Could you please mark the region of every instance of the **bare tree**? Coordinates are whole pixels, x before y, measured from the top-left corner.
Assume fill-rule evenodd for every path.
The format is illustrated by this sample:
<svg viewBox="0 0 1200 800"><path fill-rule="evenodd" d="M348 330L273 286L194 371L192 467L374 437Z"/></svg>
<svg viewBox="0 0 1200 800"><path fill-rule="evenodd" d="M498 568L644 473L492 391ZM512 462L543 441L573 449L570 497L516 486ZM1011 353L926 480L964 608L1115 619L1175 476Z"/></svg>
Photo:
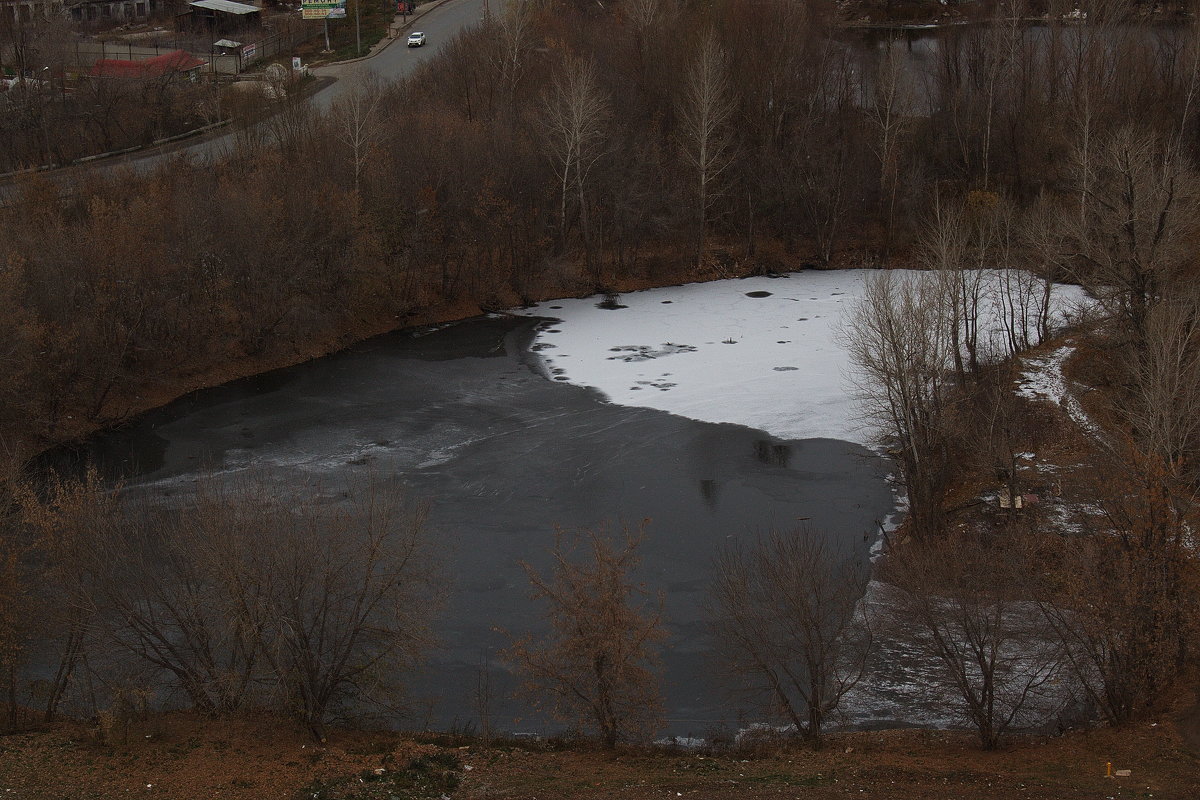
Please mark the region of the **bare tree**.
<svg viewBox="0 0 1200 800"><path fill-rule="evenodd" d="M887 44L885 48L874 76L872 91L865 103L868 117L874 125L876 135L871 145L880 163L880 213L884 221L884 258L888 257L891 246L900 176L901 145L903 138L911 124L912 98L902 60L895 45Z"/></svg>
<svg viewBox="0 0 1200 800"><path fill-rule="evenodd" d="M855 68L849 53L830 39L824 38L815 64L817 89L810 92L802 109L798 140L805 144L804 153L787 159L799 175L798 200L810 222L822 263L829 264L853 203L856 184L854 127L846 123L849 110L856 107L857 95Z"/></svg>
<svg viewBox="0 0 1200 800"><path fill-rule="evenodd" d="M1018 240L1028 257L1024 267L1039 279L1038 292L1034 300L1036 307L1033 313L1036 322L1038 339L1043 340L1049 339L1052 334L1052 303L1054 288L1068 273L1067 259L1070 249L1067 242L1067 233L1060 221L1063 212L1055 199L1043 194L1023 214L1019 221Z"/></svg>
<svg viewBox="0 0 1200 800"><path fill-rule="evenodd" d="M934 198L930 219L918 241L917 254L921 264L938 276L940 293L949 301L947 330L950 337L949 352L954 361L956 373L960 381L977 368L977 347L978 313L981 291L981 278L976 271L966 271L966 264L971 246L969 228L963 211L951 202L943 201L940 195ZM964 361L964 350L970 359L970 368Z"/></svg>
<svg viewBox="0 0 1200 800"><path fill-rule="evenodd" d="M1162 299L1151 306L1147 314L1144 346L1125 354L1123 369L1128 389L1117 401L1123 417L1130 423L1134 436L1146 452L1159 458L1176 477L1194 477L1200 452L1200 298L1195 289L1181 287L1172 297Z"/></svg>
<svg viewBox="0 0 1200 800"><path fill-rule="evenodd" d="M265 617L265 653L292 712L320 740L326 721L349 698L393 707L396 699L395 679L413 666L431 641L428 621L440 598L424 527L428 511L422 506L405 508L396 498L372 486L356 492L351 509L330 513L310 509L302 516L293 516L280 538L271 565L271 591ZM240 613L250 617L255 610L244 603Z"/></svg>
<svg viewBox="0 0 1200 800"><path fill-rule="evenodd" d="M703 264L709 210L720 195L719 182L722 175L732 162L732 136L727 126L735 108L729 92L726 59L715 35L710 31L701 42L696 58L687 74L678 106L679 138L682 155L694 172L696 264Z"/></svg>
<svg viewBox="0 0 1200 800"><path fill-rule="evenodd" d="M897 624L909 626L911 641L942 665L944 683L932 688L946 690L956 699L959 709L977 731L983 749L994 749L1011 726L1043 721L1061 705L1063 697L1051 690L1062 664L1061 643L1023 596L1024 578L1029 567L1021 534L1006 536L1003 542L989 541L986 537L955 531L935 541L910 542L890 553L883 578L898 590L895 601Z"/></svg>
<svg viewBox="0 0 1200 800"><path fill-rule="evenodd" d="M1126 323L1133 344L1144 342L1150 309L1189 261L1200 229L1200 183L1193 168L1169 142L1146 131L1126 126L1104 140L1095 156L1078 148L1073 176L1080 193L1082 206L1079 218L1064 217L1073 250L1074 275L1108 310Z"/></svg>
<svg viewBox="0 0 1200 800"><path fill-rule="evenodd" d="M506 89L507 108L511 111L514 107L517 87L526 70L528 55L532 47L534 0L509 0L501 13L491 16L490 20L495 26L497 40L493 58L500 82Z"/></svg>
<svg viewBox="0 0 1200 800"><path fill-rule="evenodd" d="M789 532L772 531L748 548L734 544L719 557L714 591L713 630L719 642L729 671L764 700L768 708L790 722L802 737L819 744L828 719L862 675L872 642L870 621L855 609L866 588L869 573L861 556L839 551L821 534L805 527Z"/></svg>
<svg viewBox="0 0 1200 800"><path fill-rule="evenodd" d="M941 501L949 478L949 436L948 418L952 395L951 368L954 360L949 332L952 322L937 275L921 272L904 278L885 271L868 278L863 296L851 310L842 333L856 371L852 375L862 407L879 440L897 455L910 504L910 530L919 538L937 533L942 527Z"/></svg>
<svg viewBox="0 0 1200 800"><path fill-rule="evenodd" d="M17 472L15 464L0 473L0 563L0 685L1 699L7 706L7 712L0 720L0 729L15 729L20 722L20 707L18 701L18 674L23 658L23 646L27 623L31 619L28 583L22 569L26 548L18 533L16 515L10 512L13 505L12 493Z"/></svg>
<svg viewBox="0 0 1200 800"><path fill-rule="evenodd" d="M354 195L359 198L363 171L380 143L384 130L381 106L383 88L377 76L372 71L364 81L358 82L345 94L338 99L331 111L335 138L345 147L352 169Z"/></svg>
<svg viewBox="0 0 1200 800"><path fill-rule="evenodd" d="M92 617L103 625L103 635L117 650L131 655L157 676L167 676L197 710L216 713L238 710L252 699L247 690L260 679L261 649L253 621L238 616L230 598L220 591L221 583L208 556L215 551L225 556L242 556L247 550L241 538L265 540L262 527L245 506L227 506L200 498L190 512L178 513L131 503L111 506L93 520L88 539L70 568L98 576L90 596ZM240 567L236 579L264 593L261 577Z"/></svg>
<svg viewBox="0 0 1200 800"><path fill-rule="evenodd" d="M52 475L38 493L26 485L20 486L15 496L23 521L33 533L33 548L42 564L38 582L42 589L37 601L38 612L48 632L41 640L43 646L51 644L56 662L54 675L42 689L43 717L46 722L53 721L60 705L73 683L79 667L96 638L96 595L102 588L103 572L95 562L94 544L112 533L118 521L118 503L115 495L105 490L98 473L90 469L80 480L69 480Z"/></svg>
<svg viewBox="0 0 1200 800"><path fill-rule="evenodd" d="M277 148L279 155L285 159L295 157L311 142L315 128L316 116L312 106L301 93L298 76L292 75L287 69L269 70L265 89L267 97L266 116L261 122L246 130L246 141L250 143L261 140L271 143Z"/></svg>
<svg viewBox="0 0 1200 800"><path fill-rule="evenodd" d="M522 564L534 588L534 598L546 601L550 630L541 640L528 636L515 642L505 655L524 675L529 694L550 698L551 712L558 719L595 732L607 748L624 741L645 741L660 725L661 707L654 646L665 637L660 618L662 610L649 603L644 590L631 583L642 533L625 528L620 539L612 539L603 531L582 531L573 535L556 532L552 575L543 576L527 564Z"/></svg>
<svg viewBox="0 0 1200 800"><path fill-rule="evenodd" d="M551 85L543 100L543 128L548 152L558 178L560 193L559 209L560 243L566 248L568 224L568 202L573 193L588 267L592 268L591 237L588 210L588 179L592 169L605 152L606 126L609 115L609 104L599 85L594 62L569 59Z"/></svg>
<svg viewBox="0 0 1200 800"><path fill-rule="evenodd" d="M659 24L672 13L672 0L630 0L624 6L629 19L637 35L639 50L650 45L652 40L649 33Z"/></svg>
<svg viewBox="0 0 1200 800"><path fill-rule="evenodd" d="M429 639L427 617L439 598L424 535L425 509L404 506L399 499L371 485L357 490L347 510L328 510L314 501L278 496L263 480L229 488L206 482L185 508L172 509L110 493L95 481L57 488L45 502L28 491L23 499L25 518L42 531L51 574L71 592L66 605L80 607L58 672L51 696L60 698L80 653L78 644L93 623L112 646L151 670L150 683L166 677L197 709L217 714L253 706L278 707L294 715L320 740L329 717L351 700L395 706L394 681L418 658Z"/></svg>

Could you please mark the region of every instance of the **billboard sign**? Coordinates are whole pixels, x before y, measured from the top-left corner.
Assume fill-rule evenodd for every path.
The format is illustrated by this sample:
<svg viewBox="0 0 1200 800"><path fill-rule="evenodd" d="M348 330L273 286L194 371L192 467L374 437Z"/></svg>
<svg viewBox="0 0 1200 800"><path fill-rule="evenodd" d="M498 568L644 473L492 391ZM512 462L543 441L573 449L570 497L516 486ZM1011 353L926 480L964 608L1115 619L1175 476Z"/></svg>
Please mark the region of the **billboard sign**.
<svg viewBox="0 0 1200 800"><path fill-rule="evenodd" d="M346 14L345 7L346 0L302 0L301 4L302 18L307 20L312 19L316 20L325 19L345 18Z"/></svg>

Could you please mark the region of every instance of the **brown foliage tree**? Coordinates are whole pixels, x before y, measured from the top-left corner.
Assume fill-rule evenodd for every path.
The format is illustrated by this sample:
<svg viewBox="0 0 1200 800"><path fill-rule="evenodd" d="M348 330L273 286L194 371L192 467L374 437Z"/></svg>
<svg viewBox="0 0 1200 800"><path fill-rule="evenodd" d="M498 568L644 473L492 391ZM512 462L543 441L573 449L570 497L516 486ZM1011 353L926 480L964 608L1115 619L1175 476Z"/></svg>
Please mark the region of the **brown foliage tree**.
<svg viewBox="0 0 1200 800"><path fill-rule="evenodd" d="M1104 513L1103 522L1084 536L1059 540L1050 564L1049 581L1040 589L1039 604L1044 615L1065 643L1070 666L1089 699L1108 721L1121 724L1151 713L1193 660L1200 644L1200 566L1188 540L1197 520L1192 491L1177 480L1162 460L1128 446L1106 456L1095 471L1096 502Z"/></svg>
<svg viewBox="0 0 1200 800"><path fill-rule="evenodd" d="M523 565L534 588L534 598L546 601L550 631L543 637L527 636L514 642L505 657L525 676L526 690L536 698L548 698L552 714L557 719L594 732L607 748L622 742L646 741L662 723L654 646L665 638L660 619L661 610L646 603L646 592L630 582L637 565L637 548L644 532L624 529L621 538L613 540L604 531L556 532L552 574L544 577L527 564Z"/></svg>

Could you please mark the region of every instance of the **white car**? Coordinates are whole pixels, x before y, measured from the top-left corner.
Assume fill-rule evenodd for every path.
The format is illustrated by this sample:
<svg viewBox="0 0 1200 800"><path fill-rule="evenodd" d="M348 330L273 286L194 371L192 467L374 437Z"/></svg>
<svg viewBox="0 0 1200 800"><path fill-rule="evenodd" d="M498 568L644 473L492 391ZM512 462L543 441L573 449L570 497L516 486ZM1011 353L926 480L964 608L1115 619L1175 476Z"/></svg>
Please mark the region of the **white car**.
<svg viewBox="0 0 1200 800"><path fill-rule="evenodd" d="M419 31L410 33L407 40L407 47L416 47L423 46L426 41L426 37L424 33Z"/></svg>

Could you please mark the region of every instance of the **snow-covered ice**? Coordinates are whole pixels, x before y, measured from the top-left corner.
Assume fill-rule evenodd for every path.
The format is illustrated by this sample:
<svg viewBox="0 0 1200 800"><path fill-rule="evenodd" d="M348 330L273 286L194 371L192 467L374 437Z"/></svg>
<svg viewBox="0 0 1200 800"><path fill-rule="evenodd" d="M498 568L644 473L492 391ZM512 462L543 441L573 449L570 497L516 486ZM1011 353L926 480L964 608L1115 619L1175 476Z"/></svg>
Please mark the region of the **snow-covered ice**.
<svg viewBox="0 0 1200 800"><path fill-rule="evenodd" d="M854 402L848 352L839 337L844 314L862 295L866 281L876 270L802 271L783 276L724 280L622 294L616 308L603 308L600 297L549 301L516 312L560 320L541 329L533 347L555 380L596 388L616 404L653 408L704 421L743 424L785 439L832 438L868 445L872 436ZM1077 287L1057 287L1055 304L1060 310L1082 295ZM980 321L983 340L1000 327L995 303L986 305L992 319ZM893 275L910 276L911 271L895 270Z"/></svg>
<svg viewBox="0 0 1200 800"><path fill-rule="evenodd" d="M835 335L845 307L861 294L866 271L796 273L786 277L725 280L623 294L618 309L599 308L598 297L550 301L520 312L560 319L540 332L535 347L556 378L600 389L613 403L653 408L704 421L738 423L789 439L828 437L863 443L868 436L847 411L848 394L841 378L847 358Z"/></svg>

